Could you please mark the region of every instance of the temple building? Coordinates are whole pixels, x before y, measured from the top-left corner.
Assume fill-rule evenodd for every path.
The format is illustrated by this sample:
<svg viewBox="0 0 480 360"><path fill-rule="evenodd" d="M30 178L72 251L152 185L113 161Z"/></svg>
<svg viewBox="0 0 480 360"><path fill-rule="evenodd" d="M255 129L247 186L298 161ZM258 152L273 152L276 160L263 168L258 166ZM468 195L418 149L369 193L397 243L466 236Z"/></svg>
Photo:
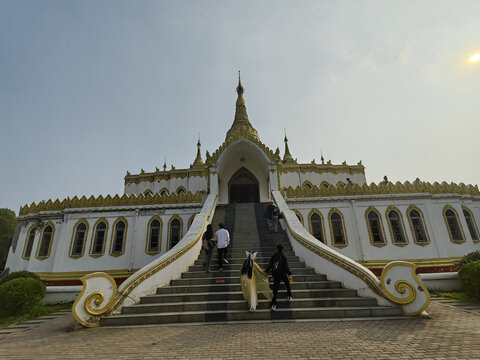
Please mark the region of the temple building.
<svg viewBox="0 0 480 360"><path fill-rule="evenodd" d="M420 272L442 272L455 271L454 264L461 257L470 252L480 249L478 222L480 218L480 194L478 186L448 183L428 183L421 181L392 183L386 179L379 184L367 183L363 162L334 164L322 158L319 163L298 163L291 153L285 135L282 154L278 146L274 151L263 143L248 117L242 84L239 79L234 120L226 134L225 141L215 150L203 156L199 139L196 156L189 169L163 168L150 172L142 170L137 174L127 172L124 181L124 194L42 201L21 207L7 263L12 271L25 270L37 273L49 285L79 285L81 277L94 271L103 271L113 276L119 284L134 272L166 253L184 237L209 195L217 195L217 205L274 201L272 192L279 191L288 206L296 215L299 223L320 242L377 273L391 260L405 260L418 264Z"/></svg>

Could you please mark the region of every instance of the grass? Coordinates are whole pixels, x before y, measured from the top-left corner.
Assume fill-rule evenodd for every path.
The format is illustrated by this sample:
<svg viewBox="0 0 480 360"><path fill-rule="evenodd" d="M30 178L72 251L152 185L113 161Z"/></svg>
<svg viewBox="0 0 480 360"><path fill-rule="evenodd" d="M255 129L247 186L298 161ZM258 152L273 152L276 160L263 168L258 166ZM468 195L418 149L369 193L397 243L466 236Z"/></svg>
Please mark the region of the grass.
<svg viewBox="0 0 480 360"><path fill-rule="evenodd" d="M19 323L39 317L44 316L57 311L65 309L71 309L73 303L60 303L62 304L48 305L43 305L39 304L34 306L29 312L21 315L3 315L5 314L0 315L0 328L6 327L6 326Z"/></svg>
<svg viewBox="0 0 480 360"><path fill-rule="evenodd" d="M434 293L439 296L451 298L453 299L471 303L475 303L480 304L480 300L471 297L465 293L463 292L438 292L440 291L434 292Z"/></svg>

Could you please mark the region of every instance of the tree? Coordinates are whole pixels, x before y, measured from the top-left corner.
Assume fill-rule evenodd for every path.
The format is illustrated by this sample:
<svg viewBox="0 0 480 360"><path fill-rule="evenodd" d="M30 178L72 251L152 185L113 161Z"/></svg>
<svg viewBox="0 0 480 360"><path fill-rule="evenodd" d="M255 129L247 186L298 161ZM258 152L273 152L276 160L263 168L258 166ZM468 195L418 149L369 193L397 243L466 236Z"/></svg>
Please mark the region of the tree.
<svg viewBox="0 0 480 360"><path fill-rule="evenodd" d="M16 218L15 213L11 210L4 208L0 210L0 269L4 269L5 265L15 228L16 224Z"/></svg>

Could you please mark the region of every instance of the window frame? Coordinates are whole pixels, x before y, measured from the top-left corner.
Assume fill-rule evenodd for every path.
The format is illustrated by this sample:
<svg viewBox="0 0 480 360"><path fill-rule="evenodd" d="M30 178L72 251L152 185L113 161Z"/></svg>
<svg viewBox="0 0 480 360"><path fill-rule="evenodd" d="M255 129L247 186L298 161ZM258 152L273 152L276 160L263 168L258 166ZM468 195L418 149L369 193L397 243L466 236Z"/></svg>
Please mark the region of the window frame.
<svg viewBox="0 0 480 360"><path fill-rule="evenodd" d="M423 212L421 209L414 205L411 205L407 208L406 213L409 223L411 232L413 240L416 245L422 246L426 246L430 244L430 239ZM410 216L410 213L413 209L419 213L419 217L422 222L423 227L426 237L426 242L418 242L417 238L415 234L415 231L413 222Z"/></svg>
<svg viewBox="0 0 480 360"><path fill-rule="evenodd" d="M387 245L387 240L385 234L385 232L383 222L381 214L374 206L371 206L366 209L364 214L368 231L370 243L373 246L378 247L382 247ZM372 230L370 224L370 220L368 216L370 212L373 212L378 216L378 220L380 224L379 227L380 234L383 239L382 243L378 242L374 242L374 240Z"/></svg>
<svg viewBox="0 0 480 360"><path fill-rule="evenodd" d="M77 259L83 256L85 250L85 246L88 240L89 223L86 219L82 218L83 219L78 220L73 227L71 240L70 247L68 255L70 258ZM83 241L81 253L79 254L75 254L75 255L72 253L75 245L75 241L77 240L77 232L80 230L78 229L81 224L85 224L85 232L83 237Z"/></svg>
<svg viewBox="0 0 480 360"><path fill-rule="evenodd" d="M105 250L108 239L109 222L106 218L102 217L97 220L93 226L92 236L91 241L89 255L92 257L97 258L102 256L105 254ZM95 245L97 229L99 225L102 221L106 226L103 241L102 252L97 254L93 252Z"/></svg>
<svg viewBox="0 0 480 360"><path fill-rule="evenodd" d="M179 229L179 239L177 243L180 242L183 237L183 220L178 214L174 214L169 220L168 225L168 234L167 238L168 244L167 242L168 250L169 250L172 248L171 243L171 224L175 219L179 220L180 224Z"/></svg>
<svg viewBox="0 0 480 360"><path fill-rule="evenodd" d="M465 235L457 212L452 206L447 204L448 205L445 205L442 212L449 237L451 242L457 244L461 244L465 242ZM458 240L453 239L450 226L448 222L447 216L446 212L450 210L451 211L452 211L455 217L457 224L459 228L460 235L462 236L462 239Z"/></svg>
<svg viewBox="0 0 480 360"><path fill-rule="evenodd" d="M309 231L311 235L324 244L327 245L327 242L325 228L325 222L324 217L320 210L319 210L315 208L309 212L308 217ZM322 241L314 236L313 231L313 226L311 217L315 214L317 214L320 216L321 226L321 235L323 239L323 241Z"/></svg>
<svg viewBox="0 0 480 360"><path fill-rule="evenodd" d="M306 226L304 224L304 219L302 214L299 210L295 209L292 209L293 213L294 212L297 217L297 219L301 222L302 226Z"/></svg>
<svg viewBox="0 0 480 360"><path fill-rule="evenodd" d="M386 210L385 213L392 243L393 245L401 247L407 246L409 243L409 241L404 222L402 213L401 212L397 207L393 206L389 206ZM390 216L389 216L392 211L396 212L398 216L398 220L400 223L400 228L403 232L403 234L405 242L399 243L396 240L395 235L393 231L393 226L391 222Z"/></svg>
<svg viewBox="0 0 480 360"><path fill-rule="evenodd" d="M346 229L345 220L343 213L337 208L333 208L329 211L328 218L330 231L331 241L332 246L338 248L343 248L347 246L348 246L348 237ZM344 242L343 244L336 244L333 229L333 223L331 217L333 213L337 213L339 214L343 232Z"/></svg>
<svg viewBox="0 0 480 360"><path fill-rule="evenodd" d="M55 227L52 221L48 221L47 223L42 226L40 233L39 241L38 242L36 251L36 255L35 257L39 260L43 260L47 259L50 255L54 238L55 232ZM44 241L44 236L46 228L50 226L52 229L49 245L47 252L47 255L40 255L40 250Z"/></svg>
<svg viewBox="0 0 480 360"><path fill-rule="evenodd" d="M181 191L182 191L185 196L187 193L186 188L184 186L180 186L176 189L175 194L178 195L182 194Z"/></svg>
<svg viewBox="0 0 480 360"><path fill-rule="evenodd" d="M112 225L112 231L110 244L109 253L110 256L118 257L124 255L126 251L126 242L128 230L128 222L126 218L124 217L118 217ZM116 236L116 230L117 224L122 221L123 223L124 221L125 227L122 242L122 252L120 253L114 253L112 252L114 248L114 243Z"/></svg>
<svg viewBox="0 0 480 360"><path fill-rule="evenodd" d="M38 227L38 223L33 223L35 224L32 224L27 232L26 239L24 244L24 248L22 254L22 258L25 260L29 261L31 257L34 243L35 242L36 234ZM30 253L27 258L26 254L26 251L30 241L30 234L31 236L33 231L33 237L30 249Z"/></svg>
<svg viewBox="0 0 480 360"><path fill-rule="evenodd" d="M153 215L149 220L147 224L146 244L145 249L146 254L151 255L156 255L162 251L163 223L163 222L160 216L156 215ZM152 251L148 249L150 249L151 235L151 227L152 223L156 220L159 221L159 228L158 251Z"/></svg>
<svg viewBox="0 0 480 360"><path fill-rule="evenodd" d="M467 227L472 240L475 243L479 243L480 241L480 233L478 229L477 223L475 219L473 211L470 210L467 206L463 205L462 206L462 212L464 216ZM472 225L475 232L476 230L477 240L474 240L469 226L468 227L468 222L463 211L467 212L469 215L471 219L473 224Z"/></svg>

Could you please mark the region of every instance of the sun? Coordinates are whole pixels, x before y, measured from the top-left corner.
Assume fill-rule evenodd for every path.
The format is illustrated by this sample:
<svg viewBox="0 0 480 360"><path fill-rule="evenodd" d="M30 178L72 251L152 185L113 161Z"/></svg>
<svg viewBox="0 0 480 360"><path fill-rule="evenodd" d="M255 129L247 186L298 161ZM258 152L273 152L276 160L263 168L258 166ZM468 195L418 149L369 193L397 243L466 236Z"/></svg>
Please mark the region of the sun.
<svg viewBox="0 0 480 360"><path fill-rule="evenodd" d="M469 58L469 62L472 63L480 62L480 53L476 53L474 54Z"/></svg>

